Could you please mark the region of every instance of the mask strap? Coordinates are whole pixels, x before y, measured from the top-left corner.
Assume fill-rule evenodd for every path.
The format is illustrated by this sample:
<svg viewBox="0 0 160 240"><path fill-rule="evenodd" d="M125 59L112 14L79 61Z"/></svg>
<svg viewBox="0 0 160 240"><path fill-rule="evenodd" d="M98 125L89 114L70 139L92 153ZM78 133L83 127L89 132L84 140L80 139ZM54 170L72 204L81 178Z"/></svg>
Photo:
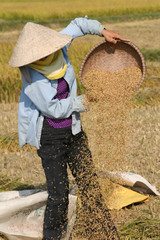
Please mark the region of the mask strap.
<svg viewBox="0 0 160 240"><path fill-rule="evenodd" d="M25 81L29 83L33 82L31 80L31 78L29 72L26 66L19 67L20 70L22 75L23 75Z"/></svg>

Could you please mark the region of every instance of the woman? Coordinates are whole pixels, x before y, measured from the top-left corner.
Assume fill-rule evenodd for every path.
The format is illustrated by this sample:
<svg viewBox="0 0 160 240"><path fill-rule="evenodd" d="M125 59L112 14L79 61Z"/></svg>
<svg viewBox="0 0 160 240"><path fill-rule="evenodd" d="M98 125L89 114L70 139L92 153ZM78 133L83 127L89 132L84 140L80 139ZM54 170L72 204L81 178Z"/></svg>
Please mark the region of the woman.
<svg viewBox="0 0 160 240"><path fill-rule="evenodd" d="M19 102L18 125L19 141L20 147L29 144L36 147L38 154L41 158L46 177L48 193L48 199L44 218L43 239L48 240L52 239L56 240L60 239L65 231L67 224L68 196L69 191L67 169L68 164L77 183L81 196L82 206L88 214L88 227L86 227L86 232L88 231L88 239L119 239L118 234L102 197L100 189L95 172L90 151L87 142L87 138L82 128L80 118L80 112L85 111L86 107L84 99L84 95L77 96L77 86L74 71L67 55L67 51L74 38L82 36L86 34L95 34L105 38L109 42L116 44L117 39L128 41L120 36L117 32L106 30L98 21L85 18L77 18L70 23L63 31L57 32L41 25L29 22L24 27L19 36L9 63L13 67L18 67L22 74L22 78L23 86ZM102 220L102 215L106 221ZM89 231L93 227L94 231ZM92 204L88 203L92 200Z"/></svg>

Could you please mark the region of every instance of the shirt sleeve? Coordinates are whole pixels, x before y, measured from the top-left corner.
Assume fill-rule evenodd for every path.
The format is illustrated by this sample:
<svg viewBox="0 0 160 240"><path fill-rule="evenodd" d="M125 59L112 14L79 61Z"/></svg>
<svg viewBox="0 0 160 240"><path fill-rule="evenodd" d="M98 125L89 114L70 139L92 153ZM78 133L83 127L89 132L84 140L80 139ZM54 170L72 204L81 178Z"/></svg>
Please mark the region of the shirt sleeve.
<svg viewBox="0 0 160 240"><path fill-rule="evenodd" d="M50 81L46 79L41 79L43 80L37 80L31 83L28 83L24 85L24 92L42 114L47 117L60 119L67 118L74 112L81 112L85 111L85 107L83 103L84 99L84 95L79 96L75 97L68 97L65 99L59 100L54 98L57 92L56 91L51 85Z"/></svg>
<svg viewBox="0 0 160 240"><path fill-rule="evenodd" d="M95 20L87 19L86 17L84 18L77 18L71 21L71 23L64 29L59 33L66 34L67 34L71 36L72 38L73 39L77 37L83 36L87 34L97 35L102 36L102 32L105 27L102 25L101 24L99 21Z"/></svg>

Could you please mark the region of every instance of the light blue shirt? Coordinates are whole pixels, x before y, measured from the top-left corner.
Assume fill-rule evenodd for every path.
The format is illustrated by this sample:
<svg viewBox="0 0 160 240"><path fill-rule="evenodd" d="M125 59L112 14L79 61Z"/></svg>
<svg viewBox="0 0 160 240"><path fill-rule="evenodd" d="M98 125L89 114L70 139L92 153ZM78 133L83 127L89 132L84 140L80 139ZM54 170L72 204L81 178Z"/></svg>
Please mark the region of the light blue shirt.
<svg viewBox="0 0 160 240"><path fill-rule="evenodd" d="M70 45L74 38L82 36L86 34L94 34L102 36L102 31L104 28L98 21L94 20L89 20L86 18L75 18L67 27L60 32L70 35L72 37L72 41L62 49L65 59L67 63L67 69L64 78L68 83L70 92L66 99L59 100L54 98L57 92L57 80L52 81L48 79L40 73L28 67L32 82L30 83L25 81L22 74L23 87L21 92L19 104L18 119L18 126L19 144L21 148L26 144L30 144L31 146L35 146L38 150L40 147L40 142L41 134L43 123L44 116L51 118L66 118L72 115L72 130L73 136L81 131L80 112L84 112L85 108L83 104L84 95L77 96L77 85L74 71L67 54L67 51Z"/></svg>

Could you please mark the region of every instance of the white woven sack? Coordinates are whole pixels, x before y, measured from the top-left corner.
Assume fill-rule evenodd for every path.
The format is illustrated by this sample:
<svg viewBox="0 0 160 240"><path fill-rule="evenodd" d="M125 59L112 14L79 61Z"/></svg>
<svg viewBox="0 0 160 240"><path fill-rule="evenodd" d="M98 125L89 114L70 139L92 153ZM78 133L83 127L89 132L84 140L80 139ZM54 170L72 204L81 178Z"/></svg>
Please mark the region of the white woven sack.
<svg viewBox="0 0 160 240"><path fill-rule="evenodd" d="M46 202L48 195L46 191L41 192L37 192L37 190L25 190L21 191L16 191L4 192L0 193L0 232L9 240L29 240L34 239L38 240L42 239L42 233L44 214L45 209L46 205ZM69 222L67 228L67 233L65 237L65 240L69 239L75 220L76 216L75 212L76 210L76 205L77 197L73 195L69 194L69 210L68 214Z"/></svg>

